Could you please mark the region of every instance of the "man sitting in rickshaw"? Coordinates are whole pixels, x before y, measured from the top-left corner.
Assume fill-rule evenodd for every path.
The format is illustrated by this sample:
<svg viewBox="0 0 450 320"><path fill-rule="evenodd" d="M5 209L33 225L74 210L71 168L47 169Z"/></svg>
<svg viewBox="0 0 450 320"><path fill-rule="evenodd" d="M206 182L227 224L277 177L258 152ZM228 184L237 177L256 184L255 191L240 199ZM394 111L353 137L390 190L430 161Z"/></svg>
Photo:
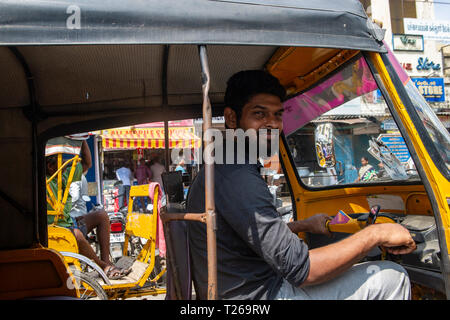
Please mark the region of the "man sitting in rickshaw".
<svg viewBox="0 0 450 320"><path fill-rule="evenodd" d="M339 242L311 250L296 233L303 232L331 235L326 227L327 215L321 214L287 224L282 220L272 202L272 196L260 174L259 165L248 162L236 165L236 151L234 164L215 164L215 193L218 293L219 299L410 299L410 283L406 271L399 265L389 261L368 262L357 264L370 250L379 246L394 254L407 254L415 249L415 243L406 229L398 224L373 224ZM282 130L283 101L285 97L285 90L274 77L264 71L245 71L236 74L229 79L226 90L224 116L227 129L253 129ZM189 239L195 288L198 298L206 299L208 286L206 235L205 223L189 222ZM205 212L205 176L202 168L192 185L187 202L187 212ZM270 135L260 135L259 139L270 139Z"/></svg>
<svg viewBox="0 0 450 320"><path fill-rule="evenodd" d="M63 210L63 217L57 220L56 225L70 229L75 236L79 250L79 253L91 259L102 268L109 279L119 279L130 273L132 269L121 269L113 265L109 259L110 255L109 249L110 247L110 224L108 215L104 209L98 210L73 218L70 214L72 207L72 200L69 192L69 194ZM86 173L92 164L90 151L86 141L83 141L81 147L81 161L76 164L74 175L73 174L72 184L81 181L82 175ZM97 228L97 235L100 247L101 260L96 254L86 238L87 234L95 228ZM57 159L57 155L51 155L46 157L46 170L47 178L52 176L58 170ZM63 169L62 178L62 189L65 191L71 168L69 165L67 168ZM57 194L58 190L57 179L52 179L49 183L53 194ZM48 215L47 220L48 224L53 224L55 217L54 215ZM47 204L47 210L52 210L50 204Z"/></svg>

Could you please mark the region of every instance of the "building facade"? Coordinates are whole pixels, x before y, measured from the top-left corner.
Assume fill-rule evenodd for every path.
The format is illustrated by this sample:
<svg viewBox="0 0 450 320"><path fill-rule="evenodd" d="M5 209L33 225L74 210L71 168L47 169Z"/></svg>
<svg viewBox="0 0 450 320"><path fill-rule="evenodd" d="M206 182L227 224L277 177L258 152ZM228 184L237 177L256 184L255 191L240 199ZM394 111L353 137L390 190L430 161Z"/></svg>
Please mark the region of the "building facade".
<svg viewBox="0 0 450 320"><path fill-rule="evenodd" d="M450 109L450 21L440 20L435 20L435 4L433 0L360 0L368 15L374 20L380 23L385 31L385 42L394 53L400 63L414 82L419 90L444 124L446 128L450 130L450 123L449 119Z"/></svg>

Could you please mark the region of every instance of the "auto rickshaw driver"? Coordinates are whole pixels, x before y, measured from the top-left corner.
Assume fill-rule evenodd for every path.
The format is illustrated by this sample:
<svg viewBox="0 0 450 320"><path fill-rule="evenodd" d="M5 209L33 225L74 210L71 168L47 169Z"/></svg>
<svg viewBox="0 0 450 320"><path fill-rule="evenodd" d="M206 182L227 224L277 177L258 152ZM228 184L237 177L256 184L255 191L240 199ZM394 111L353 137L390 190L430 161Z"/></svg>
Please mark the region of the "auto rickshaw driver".
<svg viewBox="0 0 450 320"><path fill-rule="evenodd" d="M109 259L109 246L110 248L109 238L110 223L107 213L103 210L98 210L75 219L70 216L72 205L70 193L63 209L63 217L57 220L56 225L63 227L68 228L75 236L80 253L89 258L99 265L110 279L119 279L125 276L131 272L131 268L125 269L121 269L115 266ZM86 173L91 166L91 156L89 147L84 139L81 146L81 161L76 164L75 170L72 183L81 181L81 175ZM95 228L97 229L98 240L100 244L101 258L98 257L87 240L85 236ZM51 177L57 170L58 168L56 155L51 155L46 157L46 170L47 178ZM62 190L65 190L67 181L69 176L70 166L63 171L62 186ZM49 182L53 194L56 194L58 189L56 178ZM47 219L48 224L54 223L55 216L48 214ZM51 209L48 204L47 210Z"/></svg>
<svg viewBox="0 0 450 320"><path fill-rule="evenodd" d="M272 203L272 197L264 181L260 176L257 164L239 164L234 163L215 164L215 203L217 222L217 270L219 299L410 299L410 283L406 271L399 265L389 261L368 262L357 264L372 249L380 245L392 254L406 254L415 250L416 246L408 231L399 224L377 224L369 226L339 242L311 250L295 233L306 232L329 234L324 225L329 218L321 214L287 224L282 221ZM276 78L263 71L247 71L234 74L227 83L224 114L226 127L230 129L277 129L281 131L283 127L282 116L285 91ZM198 296L202 299L207 298L207 253L205 241L206 231L203 223L189 221L189 241L192 255L193 277ZM204 169L202 169L192 184L187 203L187 212L204 212Z"/></svg>

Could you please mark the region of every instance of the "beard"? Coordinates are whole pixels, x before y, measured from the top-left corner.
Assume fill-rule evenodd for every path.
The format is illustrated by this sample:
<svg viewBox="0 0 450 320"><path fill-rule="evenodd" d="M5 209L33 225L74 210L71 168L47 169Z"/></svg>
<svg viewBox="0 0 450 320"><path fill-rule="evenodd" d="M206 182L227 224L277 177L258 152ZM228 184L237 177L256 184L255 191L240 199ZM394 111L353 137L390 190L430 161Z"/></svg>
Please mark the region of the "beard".
<svg viewBox="0 0 450 320"><path fill-rule="evenodd" d="M258 153L259 157L263 158L269 158L279 153L279 129L259 129L257 135L257 143Z"/></svg>

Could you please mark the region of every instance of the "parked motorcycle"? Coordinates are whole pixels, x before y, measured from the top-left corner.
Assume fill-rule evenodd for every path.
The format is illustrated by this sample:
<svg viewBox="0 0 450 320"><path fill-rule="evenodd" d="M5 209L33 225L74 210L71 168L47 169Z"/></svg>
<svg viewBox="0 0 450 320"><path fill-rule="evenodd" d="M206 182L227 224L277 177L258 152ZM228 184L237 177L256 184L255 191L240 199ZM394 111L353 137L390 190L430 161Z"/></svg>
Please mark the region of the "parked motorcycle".
<svg viewBox="0 0 450 320"><path fill-rule="evenodd" d="M122 253L125 240L125 230L126 220L127 206L122 207L117 212L117 206L113 205L117 202L116 199L124 195L122 194L118 194L117 188L114 188L105 193L104 200L105 206L97 205L89 212L104 208L108 215L110 223L110 258L113 263L117 262L122 257ZM87 237L96 254L100 255L100 249L95 228L93 231L89 233ZM86 199L82 198L87 202L92 200L88 197L86 197Z"/></svg>
<svg viewBox="0 0 450 320"><path fill-rule="evenodd" d="M108 212L110 223L110 252L113 262L115 262L122 257L123 248L125 240L126 210L126 206L117 212Z"/></svg>

